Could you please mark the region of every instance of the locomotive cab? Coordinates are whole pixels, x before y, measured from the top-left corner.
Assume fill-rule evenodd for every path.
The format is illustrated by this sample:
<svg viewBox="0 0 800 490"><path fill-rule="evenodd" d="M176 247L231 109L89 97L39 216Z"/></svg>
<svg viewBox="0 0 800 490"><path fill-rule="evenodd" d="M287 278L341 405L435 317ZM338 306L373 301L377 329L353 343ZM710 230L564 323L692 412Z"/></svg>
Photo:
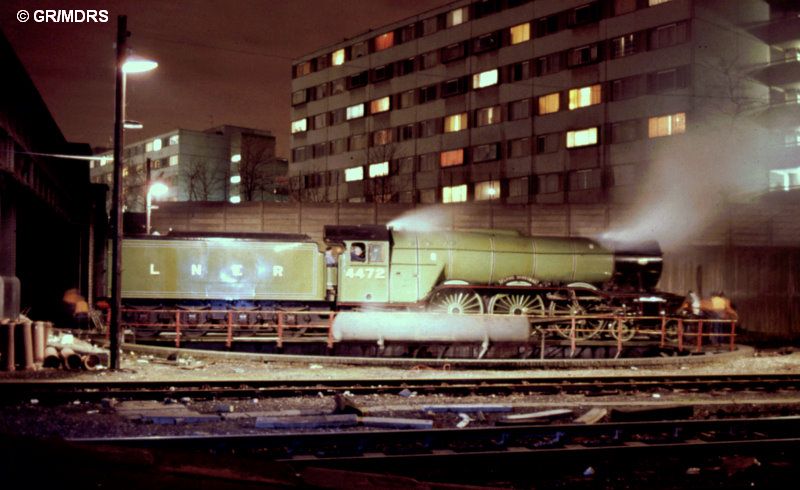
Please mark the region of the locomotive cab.
<svg viewBox="0 0 800 490"><path fill-rule="evenodd" d="M325 241L329 244L339 244L343 250L338 259L338 304L368 303L387 303L389 299L389 279L390 235L387 227L373 226L325 226Z"/></svg>

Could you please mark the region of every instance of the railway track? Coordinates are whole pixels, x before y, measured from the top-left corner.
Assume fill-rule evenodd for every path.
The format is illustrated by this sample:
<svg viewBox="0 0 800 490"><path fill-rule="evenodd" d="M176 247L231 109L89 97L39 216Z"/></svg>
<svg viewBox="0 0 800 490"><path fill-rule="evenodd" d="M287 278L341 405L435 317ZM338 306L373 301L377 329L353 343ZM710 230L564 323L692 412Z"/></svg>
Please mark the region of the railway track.
<svg viewBox="0 0 800 490"><path fill-rule="evenodd" d="M679 375L663 376L564 377L459 378L336 380L234 380L75 382L41 381L0 381L0 403L11 404L34 399L43 404L67 403L75 400L98 401L104 398L115 398L119 400L161 400L167 398L190 397L194 399L233 398L257 398L315 396L320 393L329 394L348 391L352 394L395 394L404 388L421 394L442 394L454 396L530 394L567 394L608 395L665 390L681 390L691 392L754 392L797 391L800 386L800 374L749 374L745 375Z"/></svg>
<svg viewBox="0 0 800 490"><path fill-rule="evenodd" d="M606 464L612 462L629 464L637 459L646 458L687 460L728 455L755 455L764 459L773 454L785 454L796 450L800 442L800 416L775 418L606 423L593 425L537 425L506 427L393 431L328 432L256 435L73 439L69 441L82 447L109 447L168 452L213 453L215 457L235 454L239 460L286 463L296 469L319 467L409 475L420 478L446 478L450 481L474 482L473 472L500 471L506 481L532 477L538 473L533 468L546 468L553 472L560 465Z"/></svg>

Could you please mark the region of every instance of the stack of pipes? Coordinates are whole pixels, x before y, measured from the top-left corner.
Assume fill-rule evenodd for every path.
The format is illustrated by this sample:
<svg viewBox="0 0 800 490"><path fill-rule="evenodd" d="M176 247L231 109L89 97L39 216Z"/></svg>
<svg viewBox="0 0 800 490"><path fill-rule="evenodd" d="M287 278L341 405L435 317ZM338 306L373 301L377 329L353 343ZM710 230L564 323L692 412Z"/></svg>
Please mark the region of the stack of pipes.
<svg viewBox="0 0 800 490"><path fill-rule="evenodd" d="M24 370L33 370L41 368L58 368L63 367L70 370L85 369L91 370L100 368L102 361L101 356L97 353L89 352L72 345L47 342L50 338L53 327L50 322L33 322L21 315L21 321L15 322L6 321L0 324L0 368L7 371Z"/></svg>

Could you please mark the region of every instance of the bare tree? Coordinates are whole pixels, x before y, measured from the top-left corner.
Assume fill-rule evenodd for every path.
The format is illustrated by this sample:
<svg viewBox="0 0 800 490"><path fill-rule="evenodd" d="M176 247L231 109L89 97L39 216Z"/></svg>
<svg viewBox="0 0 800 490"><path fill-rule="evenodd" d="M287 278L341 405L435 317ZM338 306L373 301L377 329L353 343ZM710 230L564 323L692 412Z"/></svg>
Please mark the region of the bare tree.
<svg viewBox="0 0 800 490"><path fill-rule="evenodd" d="M371 147L368 152L368 161L374 163L379 163L386 162L388 167L385 174L369 178L368 183L368 193L372 196L372 200L377 203L386 203L391 202L395 190L390 176L393 160L401 156L398 147L394 142L379 146ZM367 172L369 172L369 163L367 167Z"/></svg>
<svg viewBox="0 0 800 490"><path fill-rule="evenodd" d="M124 206L127 211L143 211L145 206L146 180L146 170L144 164L139 164L135 165L127 165L124 167L128 172L123 171L124 174L123 179L124 184L122 189Z"/></svg>
<svg viewBox="0 0 800 490"><path fill-rule="evenodd" d="M225 183L227 177L223 168L218 165L203 159L192 159L181 163L180 170L180 178L185 186L189 201L207 201L224 196Z"/></svg>
<svg viewBox="0 0 800 490"><path fill-rule="evenodd" d="M243 135L241 159L238 166L240 178L239 188L242 201L251 201L264 198L265 194L272 194L276 189L284 173L283 168L285 163L274 156L274 150L269 140L258 136Z"/></svg>

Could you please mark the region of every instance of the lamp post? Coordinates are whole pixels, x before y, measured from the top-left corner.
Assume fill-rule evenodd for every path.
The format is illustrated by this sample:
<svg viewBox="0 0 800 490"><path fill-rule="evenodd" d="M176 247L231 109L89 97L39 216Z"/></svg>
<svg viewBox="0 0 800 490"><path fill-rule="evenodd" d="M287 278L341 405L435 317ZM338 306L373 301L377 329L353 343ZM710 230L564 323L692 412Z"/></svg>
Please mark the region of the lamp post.
<svg viewBox="0 0 800 490"><path fill-rule="evenodd" d="M146 197L146 234L150 236L151 230L151 211L158 208L152 205L153 198L158 198L166 196L169 190L168 186L166 184L157 181L149 186Z"/></svg>
<svg viewBox="0 0 800 490"><path fill-rule="evenodd" d="M112 211L113 223L111 277L111 300L112 298L110 329L110 368L116 370L120 367L121 281L121 259L123 228L122 219L122 149L124 144L123 133L126 74L152 70L158 65L153 61L127 59L127 38L131 35L127 30L127 16L119 15L117 25L115 77L115 111L114 134L114 166L113 170L114 184L112 192Z"/></svg>

